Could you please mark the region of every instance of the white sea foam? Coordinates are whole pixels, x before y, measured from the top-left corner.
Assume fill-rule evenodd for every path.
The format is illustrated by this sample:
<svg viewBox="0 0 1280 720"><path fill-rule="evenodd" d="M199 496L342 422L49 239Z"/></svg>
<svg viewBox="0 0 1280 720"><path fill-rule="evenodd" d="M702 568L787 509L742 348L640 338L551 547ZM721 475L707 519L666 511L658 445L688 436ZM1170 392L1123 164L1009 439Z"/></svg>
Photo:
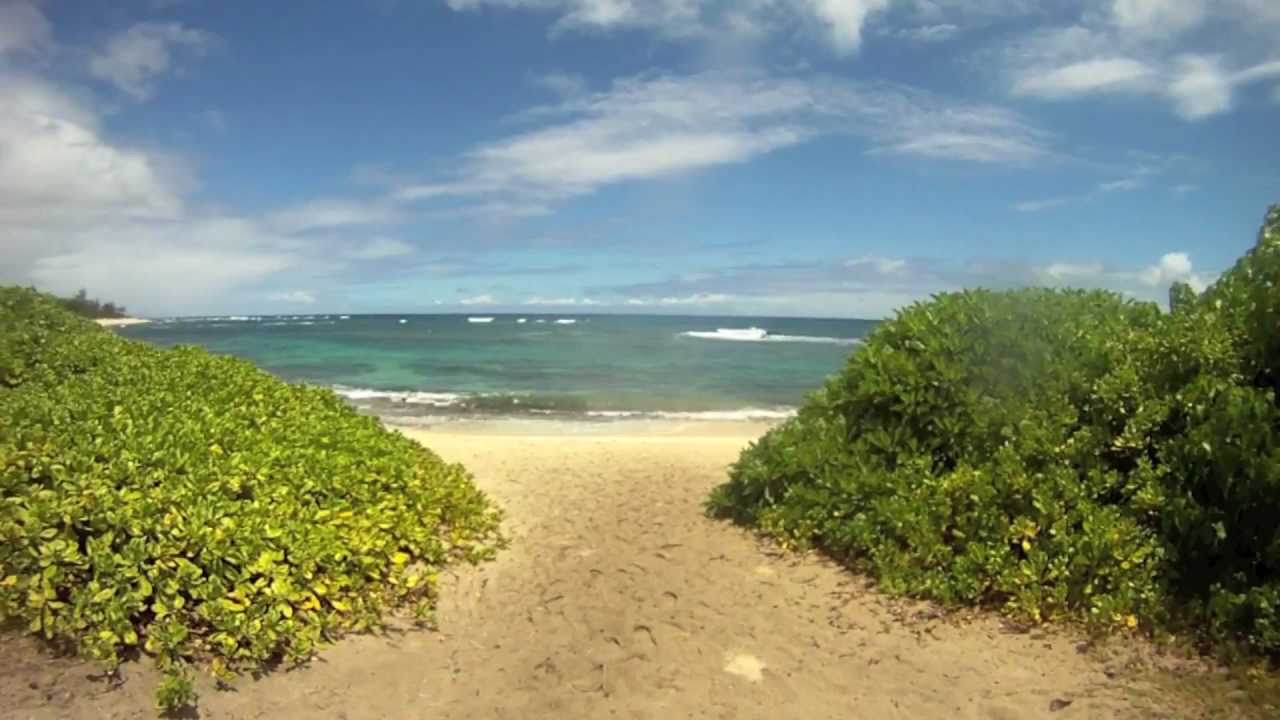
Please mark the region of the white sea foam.
<svg viewBox="0 0 1280 720"><path fill-rule="evenodd" d="M527 323L527 318L519 318L516 320L517 324L523 324Z"/></svg>
<svg viewBox="0 0 1280 720"><path fill-rule="evenodd" d="M398 320L398 324L405 324L408 322L407 319L402 318Z"/></svg>
<svg viewBox="0 0 1280 720"><path fill-rule="evenodd" d="M554 321L555 324L564 325L569 325L574 324L578 321L575 319L565 318L561 318Z"/></svg>
<svg viewBox="0 0 1280 720"><path fill-rule="evenodd" d="M719 328L712 332L691 331L684 334L694 337L700 337L706 339L719 339L745 341L760 341L768 337L768 333L765 329L753 326L748 328Z"/></svg>
<svg viewBox="0 0 1280 720"><path fill-rule="evenodd" d="M350 319L350 315L340 315L339 318L341 320L346 320Z"/></svg>
<svg viewBox="0 0 1280 720"><path fill-rule="evenodd" d="M713 331L687 331L680 333L681 336L702 339L744 342L779 342L851 345L860 344L863 340L856 338L776 334L772 334L760 328L753 327L749 328L719 328Z"/></svg>
<svg viewBox="0 0 1280 720"><path fill-rule="evenodd" d="M486 324L494 322L494 317L467 317L467 323Z"/></svg>
<svg viewBox="0 0 1280 720"><path fill-rule="evenodd" d="M769 420L780 420L794 416L797 410L790 408L749 408L731 410L697 411L630 411L626 410L588 411L586 416L613 419L642 419L646 418L661 419L718 421Z"/></svg>
<svg viewBox="0 0 1280 720"><path fill-rule="evenodd" d="M436 407L451 407L463 400L465 396L457 393L412 391L387 391L359 388L352 388L338 385L333 387L334 392L351 400L383 400Z"/></svg>

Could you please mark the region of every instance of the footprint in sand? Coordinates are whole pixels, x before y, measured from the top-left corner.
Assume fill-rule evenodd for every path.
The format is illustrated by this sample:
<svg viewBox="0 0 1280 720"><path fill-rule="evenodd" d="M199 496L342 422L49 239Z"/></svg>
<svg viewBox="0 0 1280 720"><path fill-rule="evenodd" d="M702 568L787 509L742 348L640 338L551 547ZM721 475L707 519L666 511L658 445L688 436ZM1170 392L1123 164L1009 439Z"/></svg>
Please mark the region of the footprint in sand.
<svg viewBox="0 0 1280 720"><path fill-rule="evenodd" d="M726 654L726 664L724 668L725 672L742 677L752 682L760 682L762 678L762 672L766 665L755 656L747 654L730 652Z"/></svg>

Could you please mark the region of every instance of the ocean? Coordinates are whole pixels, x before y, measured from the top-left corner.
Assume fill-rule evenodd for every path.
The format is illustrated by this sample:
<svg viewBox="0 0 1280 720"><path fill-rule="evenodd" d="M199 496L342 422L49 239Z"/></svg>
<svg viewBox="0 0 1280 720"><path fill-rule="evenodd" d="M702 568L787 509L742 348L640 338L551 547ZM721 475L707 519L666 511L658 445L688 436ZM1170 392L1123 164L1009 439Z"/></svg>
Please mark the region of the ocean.
<svg viewBox="0 0 1280 720"><path fill-rule="evenodd" d="M160 345L192 344L246 359L287 380L330 386L360 410L399 422L426 422L487 416L600 420L629 418L736 419L778 419L786 416L840 367L876 322L860 320L772 318L530 314L526 315L319 315L176 318L120 329L122 335Z"/></svg>

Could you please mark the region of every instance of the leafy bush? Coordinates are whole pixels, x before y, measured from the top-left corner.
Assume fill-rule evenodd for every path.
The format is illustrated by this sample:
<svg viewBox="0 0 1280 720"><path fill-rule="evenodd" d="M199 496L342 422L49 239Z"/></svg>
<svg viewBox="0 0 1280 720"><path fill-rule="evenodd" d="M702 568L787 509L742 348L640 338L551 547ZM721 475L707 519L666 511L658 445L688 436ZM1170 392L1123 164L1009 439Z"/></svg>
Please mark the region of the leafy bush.
<svg viewBox="0 0 1280 720"><path fill-rule="evenodd" d="M1067 614L1103 627L1170 626L1193 621L1214 642L1242 642L1255 652L1280 653L1280 465L1280 413L1275 396L1280 363L1280 211L1271 209L1257 247L1199 298L1185 286L1171 290L1171 314L1106 292L1036 290L960 292L911 306L875 330L843 370L786 422L746 450L708 502L709 512L754 524L788 546L815 544L874 575L885 589L954 603L997 604L1032 622Z"/></svg>
<svg viewBox="0 0 1280 720"><path fill-rule="evenodd" d="M481 559L495 548L498 515L461 466L447 464L421 446L356 413L326 389L286 384L244 362L191 348L161 350L120 338L60 309L54 300L27 290L0 289L0 535L0 619L20 619L32 631L113 666L137 648L153 655L170 674L157 698L167 708L190 701L185 664L200 660L221 678L282 659L303 660L321 643L346 631L376 628L386 612L401 607L430 611L438 569L453 558Z"/></svg>

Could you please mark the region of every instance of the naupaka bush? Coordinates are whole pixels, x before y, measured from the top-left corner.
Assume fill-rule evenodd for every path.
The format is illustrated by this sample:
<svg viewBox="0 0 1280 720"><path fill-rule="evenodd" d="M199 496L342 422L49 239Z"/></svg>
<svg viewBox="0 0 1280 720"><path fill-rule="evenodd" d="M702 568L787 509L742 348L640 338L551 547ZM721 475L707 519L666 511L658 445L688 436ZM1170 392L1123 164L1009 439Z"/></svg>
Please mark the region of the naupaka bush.
<svg viewBox="0 0 1280 720"><path fill-rule="evenodd" d="M375 628L387 611L405 606L425 615L432 608L437 571L450 560L486 558L496 546L498 514L464 470L354 411L328 390L283 382L241 361L189 347L161 350L117 337L63 311L51 299L26 290L0 289L0 563L0 617L21 620L31 632L73 647L112 666L135 648L155 656L169 674L157 697L165 707L190 700L185 667L195 660L223 677L280 659L304 660L323 642L347 631Z"/></svg>
<svg viewBox="0 0 1280 720"><path fill-rule="evenodd" d="M1035 290L959 292L912 305L876 329L837 375L793 417L746 450L708 503L711 512L753 524L789 545L816 545L868 571L888 590L965 604L996 603L1031 621L1069 614L1103 627L1196 627L1208 641L1280 655L1280 409L1280 210L1271 209L1255 248L1200 297L1182 285L1171 291L1171 313L1106 292Z"/></svg>

